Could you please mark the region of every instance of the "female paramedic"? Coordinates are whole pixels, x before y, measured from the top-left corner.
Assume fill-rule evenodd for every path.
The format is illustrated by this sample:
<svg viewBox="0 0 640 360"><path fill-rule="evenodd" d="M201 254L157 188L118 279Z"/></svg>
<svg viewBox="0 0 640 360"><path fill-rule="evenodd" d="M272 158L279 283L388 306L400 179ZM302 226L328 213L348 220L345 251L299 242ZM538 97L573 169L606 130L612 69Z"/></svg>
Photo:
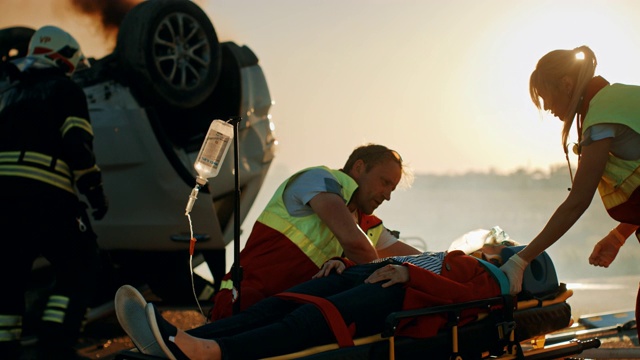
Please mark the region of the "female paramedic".
<svg viewBox="0 0 640 360"><path fill-rule="evenodd" d="M575 117L579 142L572 147L579 156L577 168L568 197L559 206L540 233L522 250L507 261L501 268L510 280L511 293L516 294L521 290L522 274L528 263L564 235L588 208L597 188L609 216L620 223L595 245L589 260L591 265L608 267L615 258L624 241L640 226L640 173L640 86L611 84L600 76L594 76L597 63L593 50L586 46L581 46L572 50L553 50L542 57L530 77L529 89L531 98L536 107L550 112L564 123L562 134L562 144L568 161L568 136ZM636 299L636 315L640 309Z"/></svg>
<svg viewBox="0 0 640 360"><path fill-rule="evenodd" d="M366 264L356 265L344 259L334 259L327 261L313 279L291 288L286 292L265 299L237 314L185 332L177 329L163 318L151 303L147 304L137 290L127 285L119 288L115 299L117 315L120 323L141 352L176 359L254 359L286 354L324 344L335 343L348 345L352 338L372 335L382 332L386 315L394 311L462 302L498 296L503 292L493 272L486 270L494 266L458 250L447 252L427 252L417 255L393 257ZM411 323L400 324L398 334L423 337L433 336L447 321L446 317L430 316ZM465 323L475 318L477 311L470 310L461 320ZM493 268L502 277L498 267Z"/></svg>

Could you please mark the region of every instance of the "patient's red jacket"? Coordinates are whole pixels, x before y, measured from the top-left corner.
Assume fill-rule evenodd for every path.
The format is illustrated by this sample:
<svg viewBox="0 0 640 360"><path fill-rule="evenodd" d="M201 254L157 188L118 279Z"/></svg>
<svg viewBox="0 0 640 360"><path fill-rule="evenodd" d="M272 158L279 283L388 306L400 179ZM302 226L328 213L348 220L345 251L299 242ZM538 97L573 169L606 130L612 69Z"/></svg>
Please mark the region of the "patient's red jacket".
<svg viewBox="0 0 640 360"><path fill-rule="evenodd" d="M407 310L453 304L499 296L501 292L497 281L476 258L467 255L460 251L452 251L445 256L442 267L442 271L440 275L430 272L411 264L405 264L409 270L410 280L405 286L406 292L402 309ZM434 336L447 322L447 315L429 315L401 321L398 327L397 335L416 337L427 337ZM479 309L469 309L462 312L459 325L463 325L476 319Z"/></svg>

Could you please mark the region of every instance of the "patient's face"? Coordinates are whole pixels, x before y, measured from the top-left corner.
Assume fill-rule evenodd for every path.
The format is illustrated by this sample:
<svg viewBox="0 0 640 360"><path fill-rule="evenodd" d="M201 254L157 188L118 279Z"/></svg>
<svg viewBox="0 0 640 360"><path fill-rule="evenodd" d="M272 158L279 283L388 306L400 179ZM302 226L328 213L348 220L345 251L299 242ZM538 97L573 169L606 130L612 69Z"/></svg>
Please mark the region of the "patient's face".
<svg viewBox="0 0 640 360"><path fill-rule="evenodd" d="M503 248L508 247L505 245L495 245L485 244L481 249L471 254L473 256L487 261L497 266L501 266L503 262L500 254Z"/></svg>

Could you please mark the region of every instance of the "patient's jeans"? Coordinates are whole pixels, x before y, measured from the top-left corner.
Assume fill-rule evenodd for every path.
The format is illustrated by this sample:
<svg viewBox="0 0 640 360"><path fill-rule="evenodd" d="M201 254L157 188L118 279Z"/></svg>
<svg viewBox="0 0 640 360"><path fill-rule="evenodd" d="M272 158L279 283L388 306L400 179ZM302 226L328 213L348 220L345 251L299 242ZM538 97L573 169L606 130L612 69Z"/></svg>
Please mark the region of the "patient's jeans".
<svg viewBox="0 0 640 360"><path fill-rule="evenodd" d="M314 304L300 304L271 296L236 315L187 331L191 335L203 338L214 339L220 344L224 359L253 359L285 354L336 341L322 314ZM356 323L356 337L371 335L381 332L387 315L402 308L405 293L403 284L397 284L386 288L380 287L383 282L365 285L364 280L377 269L388 264L398 263L392 260L387 260L383 262L352 266L339 275L334 273L327 277L312 280L289 289L290 292L319 296L330 300L340 312L347 325Z"/></svg>

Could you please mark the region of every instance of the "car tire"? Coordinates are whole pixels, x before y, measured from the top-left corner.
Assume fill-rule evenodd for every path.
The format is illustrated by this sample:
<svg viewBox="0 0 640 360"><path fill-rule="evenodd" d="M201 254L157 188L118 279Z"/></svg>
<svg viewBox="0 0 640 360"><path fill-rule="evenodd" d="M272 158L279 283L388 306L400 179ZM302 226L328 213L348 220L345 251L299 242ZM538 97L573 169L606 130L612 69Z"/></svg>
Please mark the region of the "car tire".
<svg viewBox="0 0 640 360"><path fill-rule="evenodd" d="M9 61L13 59L26 56L30 40L35 31L36 30L28 27L9 27L0 30L0 59L3 61Z"/></svg>
<svg viewBox="0 0 640 360"><path fill-rule="evenodd" d="M116 47L114 51L119 67L124 73L124 79L137 97L144 104L167 104L181 108L190 108L203 102L211 93L216 85L221 66L220 45L213 25L206 14L198 5L188 0L155 0L142 2L130 10L124 17L119 29Z"/></svg>

